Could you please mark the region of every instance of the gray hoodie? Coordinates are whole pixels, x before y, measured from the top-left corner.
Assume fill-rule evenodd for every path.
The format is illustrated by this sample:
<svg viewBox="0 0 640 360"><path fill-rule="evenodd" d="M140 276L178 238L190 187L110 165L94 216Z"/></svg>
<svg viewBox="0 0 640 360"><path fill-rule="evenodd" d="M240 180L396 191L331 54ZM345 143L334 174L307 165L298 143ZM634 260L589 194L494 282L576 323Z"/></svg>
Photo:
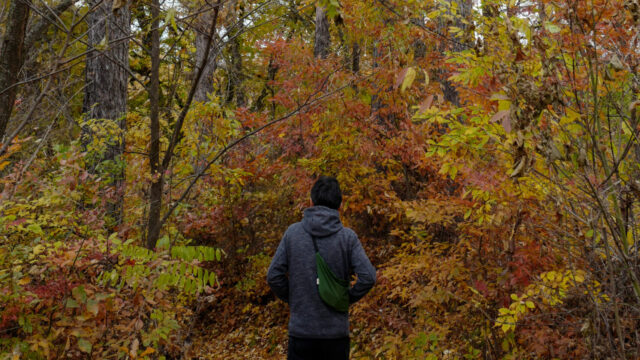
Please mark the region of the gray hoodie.
<svg viewBox="0 0 640 360"><path fill-rule="evenodd" d="M319 252L336 276L346 279L355 272L358 281L349 290L350 302L354 303L364 296L373 286L376 280L376 271L367 256L356 234L350 229L342 226L338 211L322 206L315 206L305 210L303 220L290 226L285 233L278 247L267 273L267 280L271 288L278 297L290 304L289 335L294 337L331 339L349 336L349 325L348 314L338 312L325 305L318 293L316 282L317 275L314 249L311 234L315 236L318 244Z"/></svg>

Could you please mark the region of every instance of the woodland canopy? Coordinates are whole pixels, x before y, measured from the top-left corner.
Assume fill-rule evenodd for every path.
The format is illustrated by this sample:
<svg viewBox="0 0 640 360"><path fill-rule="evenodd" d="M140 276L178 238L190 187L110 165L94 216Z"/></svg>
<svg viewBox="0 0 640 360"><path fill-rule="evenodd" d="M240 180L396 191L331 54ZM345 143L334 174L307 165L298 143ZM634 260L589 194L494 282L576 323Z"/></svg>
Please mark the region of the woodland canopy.
<svg viewBox="0 0 640 360"><path fill-rule="evenodd" d="M375 289L351 309L351 358L359 359L640 359L640 76L640 0L3 0L0 5L0 359L94 358L99 359L283 359L287 348L286 304L277 301L265 282L267 266L287 226L300 220L314 180L321 174L337 176L343 190L342 222L356 232L378 272Z"/></svg>

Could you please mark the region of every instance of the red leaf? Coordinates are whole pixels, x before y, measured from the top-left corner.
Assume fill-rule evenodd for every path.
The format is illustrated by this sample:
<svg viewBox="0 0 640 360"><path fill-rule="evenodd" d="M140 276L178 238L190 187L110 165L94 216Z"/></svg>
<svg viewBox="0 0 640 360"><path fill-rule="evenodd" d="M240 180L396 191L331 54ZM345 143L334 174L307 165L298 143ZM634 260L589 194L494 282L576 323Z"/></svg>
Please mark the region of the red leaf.
<svg viewBox="0 0 640 360"><path fill-rule="evenodd" d="M405 68L399 73L395 83L394 85L394 89L398 89L404 80L405 77L409 68Z"/></svg>
<svg viewBox="0 0 640 360"><path fill-rule="evenodd" d="M430 108L432 105L434 99L434 95L430 95L420 104L419 111L421 113Z"/></svg>

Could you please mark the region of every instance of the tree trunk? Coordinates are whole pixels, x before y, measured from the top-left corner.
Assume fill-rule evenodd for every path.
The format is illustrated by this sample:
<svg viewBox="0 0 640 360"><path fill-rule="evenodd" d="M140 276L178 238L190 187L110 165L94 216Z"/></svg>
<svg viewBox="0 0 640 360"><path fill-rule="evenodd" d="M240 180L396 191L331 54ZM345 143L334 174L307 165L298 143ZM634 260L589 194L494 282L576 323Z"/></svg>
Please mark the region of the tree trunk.
<svg viewBox="0 0 640 360"><path fill-rule="evenodd" d="M371 114L375 120L378 125L384 125L384 120L379 111L384 107L380 99L380 94L381 90L379 84L374 83L374 92L371 98ZM380 56L380 46L378 42L374 41L373 45L372 54L372 66L374 73L379 66L378 60Z"/></svg>
<svg viewBox="0 0 640 360"><path fill-rule="evenodd" d="M438 77L438 81L440 82L445 100L456 106L460 106L460 101L458 91L449 80L447 80L448 75L443 72L441 72ZM464 30L467 28L462 21L462 19L467 17L471 14L472 6L471 0L448 0L452 3L457 3L458 12L456 15L456 21L451 25ZM455 42L451 43L443 42L441 48L443 52L447 49L455 51L461 51L465 49L465 40L455 39ZM445 22L441 22L438 30L442 34L448 34L448 26Z"/></svg>
<svg viewBox="0 0 640 360"><path fill-rule="evenodd" d="M154 248L159 237L161 225L160 220L162 202L163 176L163 171L161 171L160 156L160 133L159 110L159 81L160 59L159 8L159 0L153 0L151 8L152 27L151 36L151 75L149 87L150 109L150 143L149 158L152 180L149 195L149 214L147 232L146 247L150 249Z"/></svg>
<svg viewBox="0 0 640 360"><path fill-rule="evenodd" d="M314 57L326 58L329 54L330 40L329 24L326 13L325 8L321 6L316 6L315 32Z"/></svg>
<svg viewBox="0 0 640 360"><path fill-rule="evenodd" d="M124 148L124 138L127 94L129 59L130 12L127 6L112 11L112 0L89 0L89 6L94 7L92 12L87 15L88 35L88 47L95 50L87 55L85 72L86 82L83 110L87 119L105 120L102 124L109 126L117 125L120 131L119 135L115 138L106 139L107 147L104 154L89 168L93 172L98 164L108 160L114 161L114 166L109 166L107 175L113 179L112 185L115 196L107 204L108 212L113 218L116 225L121 223L122 213L122 200L121 187L124 176L123 167L119 165ZM84 127L83 132L85 144L89 142L93 136L88 127Z"/></svg>
<svg viewBox="0 0 640 360"><path fill-rule="evenodd" d="M31 4L31 0L12 0L7 15L8 22L6 26L5 34L2 40L0 51L0 139L0 143L4 141L5 132L12 112L16 97L18 76L24 61L24 43L26 30Z"/></svg>
<svg viewBox="0 0 640 360"><path fill-rule="evenodd" d="M229 57L230 55L231 62L227 72L228 76L228 88L226 96L226 102L228 103L235 99L235 103L237 107L244 107L246 103L246 99L244 89L242 85L244 76L243 71L243 65L241 49L241 35L244 30L244 27L242 21L244 14L244 9L241 5L240 8L236 10L229 10L228 23L235 23L235 29L229 36L230 40ZM236 4L232 3L228 5L233 9L236 9Z"/></svg>
<svg viewBox="0 0 640 360"><path fill-rule="evenodd" d="M354 40L352 48L351 65L351 69L353 73L358 73L360 70L360 44L356 41Z"/></svg>
<svg viewBox="0 0 640 360"><path fill-rule="evenodd" d="M213 20L212 10L207 9L200 17L197 23L196 36L196 64L202 64L204 57L206 48L209 41L209 29ZM207 63L203 71L202 77L196 89L194 100L200 102L208 101L209 94L213 92L213 76L217 66L217 56L208 56ZM217 45L216 38L212 41L215 48ZM197 72L196 68L193 73Z"/></svg>
<svg viewBox="0 0 640 360"><path fill-rule="evenodd" d="M239 38L240 37L235 37L230 44L231 66L229 73L228 71L229 83L229 90L227 100L228 102L235 98L235 103L237 107L241 107L245 106L246 102L244 91L242 87L243 79L242 56L240 49L241 44ZM242 32L242 29L238 30Z"/></svg>
<svg viewBox="0 0 640 360"><path fill-rule="evenodd" d="M129 47L127 38L130 30L130 13L126 7L120 8L115 14L112 10L112 0L90 0L90 6L100 3L87 17L88 33L88 45L96 50L87 56L86 65L86 84L83 110L89 119L100 119L119 120L126 112L129 57L128 55Z"/></svg>

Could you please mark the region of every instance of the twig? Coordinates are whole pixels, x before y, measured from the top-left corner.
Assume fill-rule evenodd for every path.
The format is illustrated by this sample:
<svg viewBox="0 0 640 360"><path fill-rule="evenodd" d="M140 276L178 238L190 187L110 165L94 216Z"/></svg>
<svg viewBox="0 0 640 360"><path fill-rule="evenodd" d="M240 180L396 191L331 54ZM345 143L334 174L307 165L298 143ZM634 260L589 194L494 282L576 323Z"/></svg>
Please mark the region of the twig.
<svg viewBox="0 0 640 360"><path fill-rule="evenodd" d="M212 165L231 149L248 138L275 124L283 121L301 112L302 110L322 101L347 88L353 85L353 82L352 82L328 93L313 100L308 99L296 109L277 119L273 120L235 140L218 152L211 161L210 161L200 170L180 197L170 208L162 218L159 225L162 226L181 202L185 199L195 184L209 168Z"/></svg>

